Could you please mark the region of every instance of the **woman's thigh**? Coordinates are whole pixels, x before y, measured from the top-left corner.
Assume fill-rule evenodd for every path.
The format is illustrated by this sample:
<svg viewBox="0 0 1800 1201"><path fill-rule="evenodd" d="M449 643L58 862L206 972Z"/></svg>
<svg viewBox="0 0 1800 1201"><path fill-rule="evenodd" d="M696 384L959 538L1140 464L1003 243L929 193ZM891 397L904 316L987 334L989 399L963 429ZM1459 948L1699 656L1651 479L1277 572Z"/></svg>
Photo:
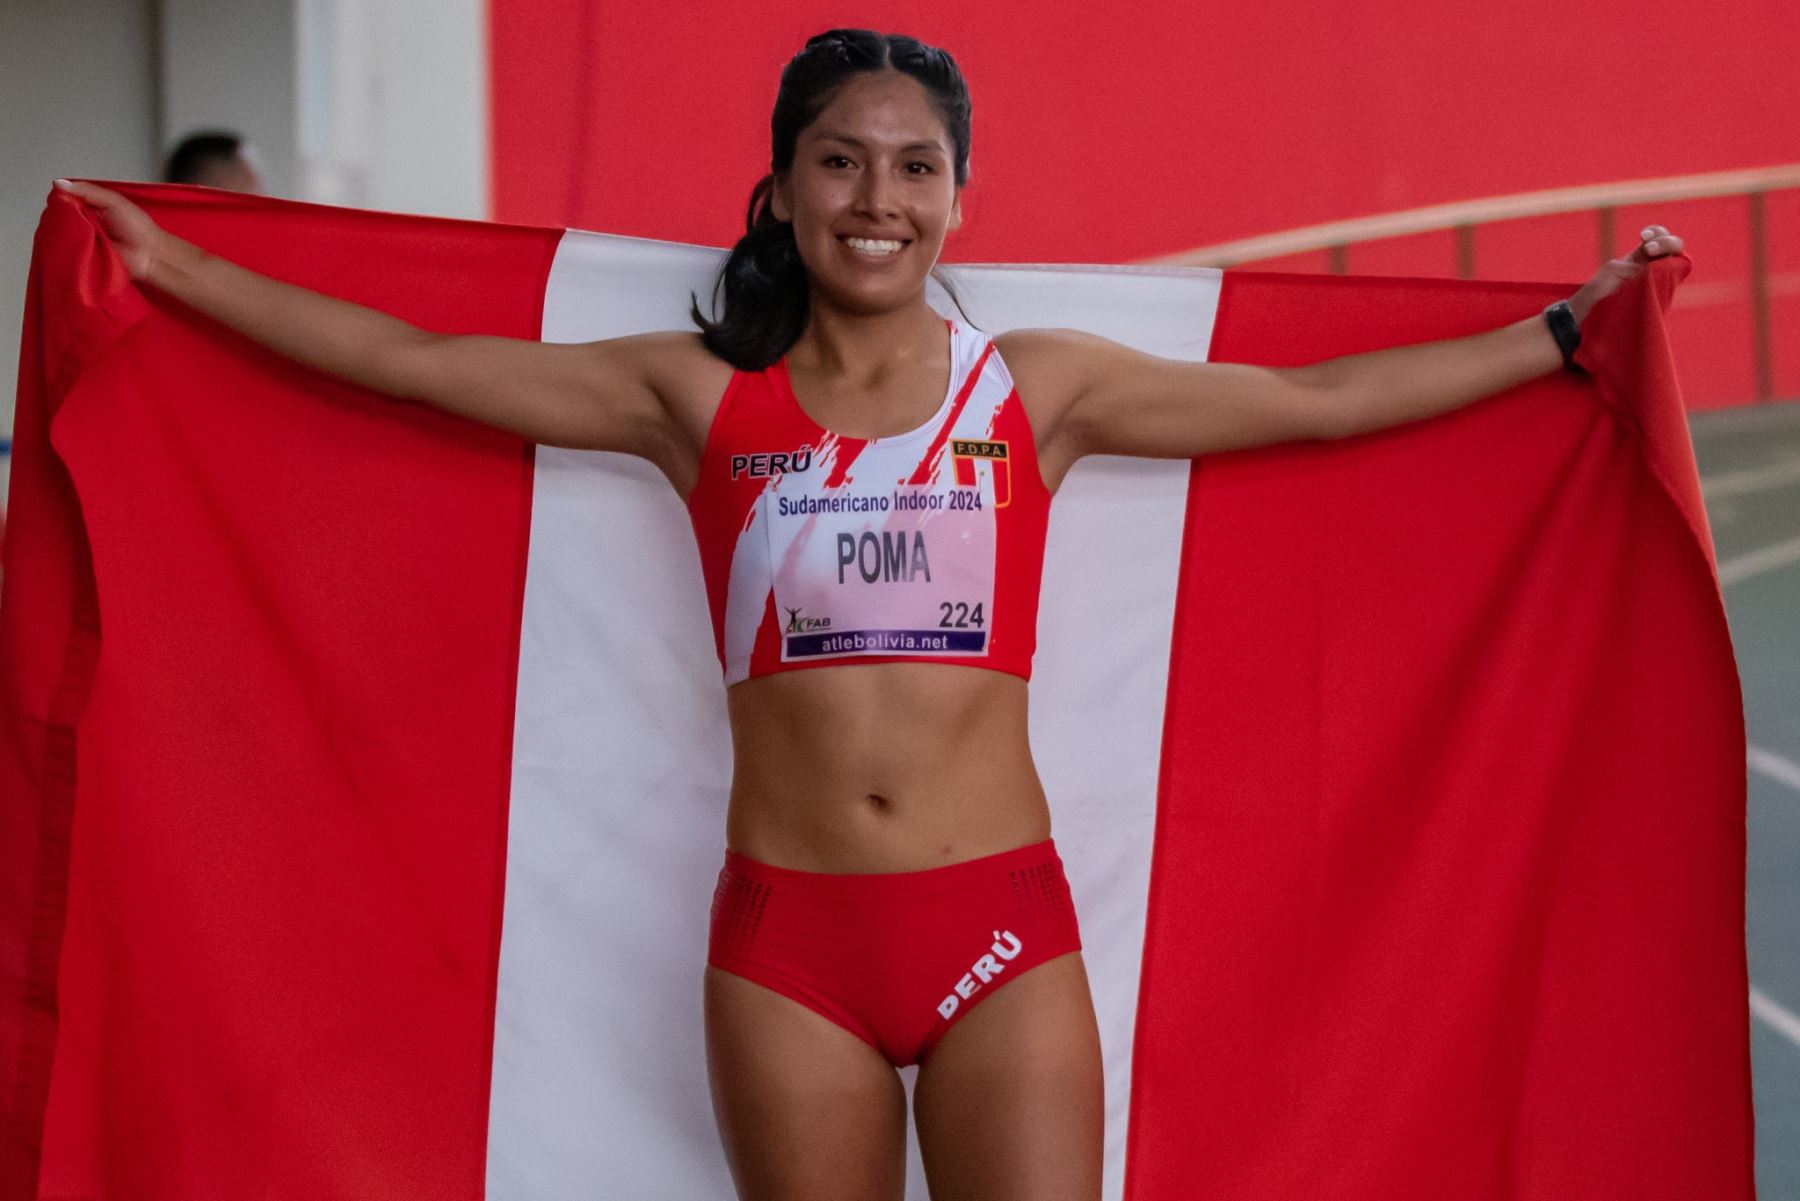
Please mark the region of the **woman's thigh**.
<svg viewBox="0 0 1800 1201"><path fill-rule="evenodd" d="M932 1201L1096 1201L1100 1197L1104 1102L1099 1037L1085 970L1080 953L1070 953L1035 967L994 992L946 1032L922 1064L914 1090L914 1110Z"/></svg>
<svg viewBox="0 0 1800 1201"><path fill-rule="evenodd" d="M807 1007L751 981L709 966L705 973L705 1034L713 1105L732 1176L743 1201L902 1201L905 1173L905 1092L900 1077L884 1057L862 1040Z"/></svg>

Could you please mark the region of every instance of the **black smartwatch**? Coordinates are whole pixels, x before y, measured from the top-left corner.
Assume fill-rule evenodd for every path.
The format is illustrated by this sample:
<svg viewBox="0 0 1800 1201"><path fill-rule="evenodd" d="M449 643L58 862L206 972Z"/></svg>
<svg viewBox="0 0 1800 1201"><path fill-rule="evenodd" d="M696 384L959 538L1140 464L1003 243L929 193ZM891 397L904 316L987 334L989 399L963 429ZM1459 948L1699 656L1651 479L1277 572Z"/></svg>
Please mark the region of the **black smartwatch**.
<svg viewBox="0 0 1800 1201"><path fill-rule="evenodd" d="M1567 300L1555 302L1544 309L1543 313L1550 330L1561 352L1565 369L1576 374L1586 374L1586 370L1576 363L1574 356L1581 342L1580 332Z"/></svg>

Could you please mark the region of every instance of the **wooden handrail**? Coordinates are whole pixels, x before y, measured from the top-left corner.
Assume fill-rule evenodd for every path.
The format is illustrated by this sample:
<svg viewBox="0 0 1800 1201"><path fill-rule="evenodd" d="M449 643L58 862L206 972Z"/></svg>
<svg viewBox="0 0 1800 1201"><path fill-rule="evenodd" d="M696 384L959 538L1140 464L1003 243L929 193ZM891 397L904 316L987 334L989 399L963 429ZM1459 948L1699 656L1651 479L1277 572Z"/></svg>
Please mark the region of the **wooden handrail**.
<svg viewBox="0 0 1800 1201"><path fill-rule="evenodd" d="M1707 198L1800 187L1800 163L1780 166L1564 188L1432 206L1371 217L1350 219L1202 247L1144 261L1153 264L1218 267L1412 234L1537 216L1615 208L1624 205Z"/></svg>

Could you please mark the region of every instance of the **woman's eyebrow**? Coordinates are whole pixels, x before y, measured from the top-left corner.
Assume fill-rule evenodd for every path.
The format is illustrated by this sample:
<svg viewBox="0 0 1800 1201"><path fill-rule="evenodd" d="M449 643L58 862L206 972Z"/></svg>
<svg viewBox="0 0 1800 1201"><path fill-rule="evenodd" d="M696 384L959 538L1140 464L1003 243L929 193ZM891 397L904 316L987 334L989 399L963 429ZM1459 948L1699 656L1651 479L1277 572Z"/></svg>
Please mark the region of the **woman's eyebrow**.
<svg viewBox="0 0 1800 1201"><path fill-rule="evenodd" d="M834 141L846 144L858 149L866 149L868 144L851 135L834 131L821 131L815 136L822 141ZM942 145L935 142L916 141L900 147L901 152L932 151L940 154L944 153Z"/></svg>

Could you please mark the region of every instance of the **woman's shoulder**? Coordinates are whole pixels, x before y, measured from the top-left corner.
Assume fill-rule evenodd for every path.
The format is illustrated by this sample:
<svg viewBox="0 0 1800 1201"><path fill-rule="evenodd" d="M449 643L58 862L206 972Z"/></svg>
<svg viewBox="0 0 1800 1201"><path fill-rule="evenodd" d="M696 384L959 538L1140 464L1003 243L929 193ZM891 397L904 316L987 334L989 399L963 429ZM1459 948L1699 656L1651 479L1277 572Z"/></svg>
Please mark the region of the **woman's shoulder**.
<svg viewBox="0 0 1800 1201"><path fill-rule="evenodd" d="M736 369L706 346L699 331L659 331L623 337L615 343L635 358L638 371L696 451L701 447Z"/></svg>
<svg viewBox="0 0 1800 1201"><path fill-rule="evenodd" d="M1081 381L1096 362L1099 349L1110 344L1108 340L1079 330L1058 328L1022 328L992 336L993 341L1036 428L1050 428L1075 397Z"/></svg>
<svg viewBox="0 0 1800 1201"><path fill-rule="evenodd" d="M1046 359L1064 366L1086 361L1099 351L1117 344L1105 337L1082 330L1071 328L1034 327L1010 330L993 336L996 348L1009 359L1022 356L1035 360Z"/></svg>
<svg viewBox="0 0 1800 1201"><path fill-rule="evenodd" d="M693 329L649 332L617 338L613 344L631 350L655 377L677 382L709 382L714 379L728 379L735 369L706 346L701 334Z"/></svg>

